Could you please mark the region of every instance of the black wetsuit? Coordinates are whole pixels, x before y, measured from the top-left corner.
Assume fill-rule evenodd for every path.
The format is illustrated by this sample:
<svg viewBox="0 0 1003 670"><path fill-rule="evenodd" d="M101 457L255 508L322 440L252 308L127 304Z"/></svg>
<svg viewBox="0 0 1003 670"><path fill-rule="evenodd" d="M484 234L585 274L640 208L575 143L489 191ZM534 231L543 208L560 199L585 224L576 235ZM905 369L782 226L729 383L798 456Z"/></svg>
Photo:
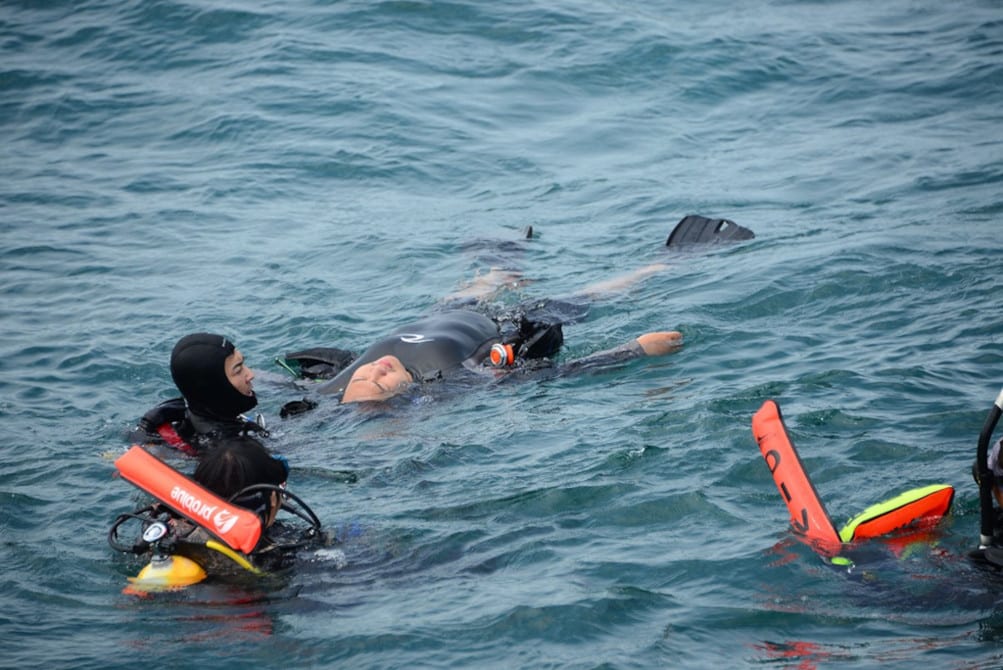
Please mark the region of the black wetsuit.
<svg viewBox="0 0 1003 670"><path fill-rule="evenodd" d="M371 346L355 361L317 389L319 393L341 395L357 368L390 354L398 358L417 383L439 379L460 368L476 369L484 363L493 344L506 340L496 320L470 310L451 310L435 314L399 328ZM548 358L531 355L534 361L520 360L510 371L537 375L550 376L618 364L644 355L643 349L635 339L626 344L554 366ZM556 348L547 348L547 355L556 354ZM542 328L554 328L553 323Z"/></svg>
<svg viewBox="0 0 1003 670"><path fill-rule="evenodd" d="M450 371L460 367L475 367L481 364L488 354L492 345L501 340L501 333L495 321L481 314L465 310L453 310L448 312L438 313L399 328L371 346L349 366L337 374L332 380L321 385L317 392L328 394L342 394L351 377L358 368L388 355L397 357L416 382L428 381L440 378Z"/></svg>
<svg viewBox="0 0 1003 670"><path fill-rule="evenodd" d="M267 437L268 433L261 425L242 416L229 419L199 415L187 408L183 398L175 398L161 403L147 412L140 420L138 426L129 433L128 438L131 443L165 444L181 451L189 456L197 456L213 445L225 439L241 435L252 435L258 437Z"/></svg>

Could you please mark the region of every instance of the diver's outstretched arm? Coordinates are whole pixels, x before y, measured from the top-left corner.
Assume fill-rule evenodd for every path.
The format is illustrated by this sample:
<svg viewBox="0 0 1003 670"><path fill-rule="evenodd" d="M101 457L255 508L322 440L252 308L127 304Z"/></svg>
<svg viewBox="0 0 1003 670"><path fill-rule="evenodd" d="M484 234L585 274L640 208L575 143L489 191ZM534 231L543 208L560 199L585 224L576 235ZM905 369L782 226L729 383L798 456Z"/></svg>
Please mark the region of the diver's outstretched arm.
<svg viewBox="0 0 1003 670"><path fill-rule="evenodd" d="M643 334L618 347L594 353L582 358L563 363L560 367L561 374L580 371L591 368L601 368L624 363L633 359L645 356L661 356L670 354L682 348L683 344L683 335L677 331L658 331Z"/></svg>

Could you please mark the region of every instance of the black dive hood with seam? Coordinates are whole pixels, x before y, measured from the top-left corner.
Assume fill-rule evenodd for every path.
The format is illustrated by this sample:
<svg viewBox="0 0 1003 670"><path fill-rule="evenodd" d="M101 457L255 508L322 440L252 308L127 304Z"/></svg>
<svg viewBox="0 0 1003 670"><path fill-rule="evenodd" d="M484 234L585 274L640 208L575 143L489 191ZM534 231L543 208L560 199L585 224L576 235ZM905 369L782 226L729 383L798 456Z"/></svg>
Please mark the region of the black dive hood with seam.
<svg viewBox="0 0 1003 670"><path fill-rule="evenodd" d="M170 363L171 375L177 387L185 398L189 410L194 414L221 420L231 420L255 407L258 400L253 393L249 396L240 393L227 378L224 360L235 352L235 345L224 336L207 333L195 333L183 337L173 348Z"/></svg>

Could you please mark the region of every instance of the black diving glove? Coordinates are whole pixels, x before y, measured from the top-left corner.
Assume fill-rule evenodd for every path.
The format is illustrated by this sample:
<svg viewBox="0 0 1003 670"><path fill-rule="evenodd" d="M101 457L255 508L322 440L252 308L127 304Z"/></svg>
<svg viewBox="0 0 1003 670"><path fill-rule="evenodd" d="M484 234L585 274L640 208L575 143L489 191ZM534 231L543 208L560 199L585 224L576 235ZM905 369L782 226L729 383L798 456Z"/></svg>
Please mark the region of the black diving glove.
<svg viewBox="0 0 1003 670"><path fill-rule="evenodd" d="M284 419L288 417L304 413L317 407L317 403L306 398L303 399L289 402L282 406L280 413L280 417Z"/></svg>

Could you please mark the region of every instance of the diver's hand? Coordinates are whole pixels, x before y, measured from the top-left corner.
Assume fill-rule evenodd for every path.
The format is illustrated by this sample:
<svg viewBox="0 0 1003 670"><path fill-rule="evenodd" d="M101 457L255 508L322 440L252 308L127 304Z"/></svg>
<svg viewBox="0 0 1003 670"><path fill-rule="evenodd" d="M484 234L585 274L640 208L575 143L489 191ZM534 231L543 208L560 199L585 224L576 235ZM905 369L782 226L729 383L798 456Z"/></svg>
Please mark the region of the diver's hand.
<svg viewBox="0 0 1003 670"><path fill-rule="evenodd" d="M290 401L283 405L280 411L280 417L284 419L293 416L309 411L317 407L317 403L304 397L302 400Z"/></svg>
<svg viewBox="0 0 1003 670"><path fill-rule="evenodd" d="M636 338L637 342L648 356L658 356L670 354L678 350L682 347L683 337L681 333L677 331L663 331L657 332L646 333Z"/></svg>

